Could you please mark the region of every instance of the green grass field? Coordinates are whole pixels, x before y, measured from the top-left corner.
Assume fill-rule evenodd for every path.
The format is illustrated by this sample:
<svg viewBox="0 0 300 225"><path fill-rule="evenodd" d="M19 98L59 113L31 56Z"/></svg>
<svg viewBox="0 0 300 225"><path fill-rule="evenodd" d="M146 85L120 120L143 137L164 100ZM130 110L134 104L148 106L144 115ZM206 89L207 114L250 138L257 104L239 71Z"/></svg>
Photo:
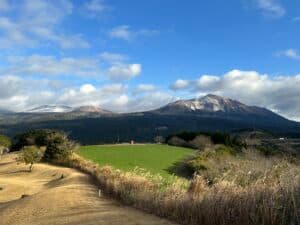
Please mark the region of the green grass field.
<svg viewBox="0 0 300 225"><path fill-rule="evenodd" d="M102 166L107 165L113 166L114 168L123 170L124 171L132 171L136 167L145 169L153 174L159 174L165 177L171 175L167 170L175 163L188 156L194 153L194 151L190 149L170 146L166 145L147 144L145 145L111 145L89 146L82 146L80 149L79 154L84 157L91 160L96 163Z"/></svg>

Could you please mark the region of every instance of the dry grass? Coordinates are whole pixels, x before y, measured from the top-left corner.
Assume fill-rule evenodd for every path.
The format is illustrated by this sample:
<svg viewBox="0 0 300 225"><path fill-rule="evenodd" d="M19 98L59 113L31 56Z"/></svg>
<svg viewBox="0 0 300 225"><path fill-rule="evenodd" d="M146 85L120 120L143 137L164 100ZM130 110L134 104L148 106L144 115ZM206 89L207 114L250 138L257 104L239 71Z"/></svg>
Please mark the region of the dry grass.
<svg viewBox="0 0 300 225"><path fill-rule="evenodd" d="M223 176L224 179L218 178L212 185L208 185L206 180L201 176L196 176L189 182L174 178L172 181L165 182L162 178L138 171L125 173L114 169L110 167L104 167L100 168L92 163L75 155L67 164L72 167L80 170L91 175L104 192L110 195L124 203L157 215L168 218L182 224L194 225L198 224L205 225L295 225L300 224L300 186L299 167L294 167L290 166L288 170L284 164L277 164L279 176L273 176L277 172L269 174L274 168L275 164L258 169L258 171L264 171L264 176L259 175L256 179L256 182L248 182L247 185L240 185L228 174ZM240 168L232 167L236 169L235 174L240 174L237 170L246 171L249 165L246 164ZM261 167L267 162L261 161ZM241 172L240 176L245 176L245 172Z"/></svg>

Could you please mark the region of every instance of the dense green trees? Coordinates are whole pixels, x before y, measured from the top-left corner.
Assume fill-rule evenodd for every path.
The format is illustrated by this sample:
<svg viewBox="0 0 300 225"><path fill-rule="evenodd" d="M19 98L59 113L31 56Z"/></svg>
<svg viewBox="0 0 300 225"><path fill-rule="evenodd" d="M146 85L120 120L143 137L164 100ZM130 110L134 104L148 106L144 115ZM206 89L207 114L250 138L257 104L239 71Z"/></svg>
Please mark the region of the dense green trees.
<svg viewBox="0 0 300 225"><path fill-rule="evenodd" d="M29 131L20 135L15 138L16 142L14 145L14 150L22 150L23 153L27 146L36 146L36 148L44 148L45 150L43 154L41 159L48 162L55 161L61 161L67 159L71 155L73 150L76 147L75 143L69 140L66 134L60 131L50 130L32 130L34 131ZM28 150L28 155L32 154L34 156L35 152L31 148L31 151Z"/></svg>

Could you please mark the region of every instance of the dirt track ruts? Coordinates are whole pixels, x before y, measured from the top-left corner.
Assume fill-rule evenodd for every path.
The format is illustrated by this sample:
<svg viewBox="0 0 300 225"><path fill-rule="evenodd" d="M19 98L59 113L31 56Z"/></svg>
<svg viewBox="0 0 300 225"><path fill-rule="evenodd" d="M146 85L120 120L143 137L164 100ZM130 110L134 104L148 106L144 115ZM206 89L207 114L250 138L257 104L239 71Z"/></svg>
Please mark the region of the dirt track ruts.
<svg viewBox="0 0 300 225"><path fill-rule="evenodd" d="M168 221L132 208L121 205L114 201L103 196L99 197L97 187L95 187L88 176L73 169L60 167L44 164L35 164L32 173L27 172L28 166L21 164L17 164L15 154L4 155L0 161L0 225L56 225L60 224L77 225L169 225L174 224ZM21 198L22 195L26 195L25 197Z"/></svg>

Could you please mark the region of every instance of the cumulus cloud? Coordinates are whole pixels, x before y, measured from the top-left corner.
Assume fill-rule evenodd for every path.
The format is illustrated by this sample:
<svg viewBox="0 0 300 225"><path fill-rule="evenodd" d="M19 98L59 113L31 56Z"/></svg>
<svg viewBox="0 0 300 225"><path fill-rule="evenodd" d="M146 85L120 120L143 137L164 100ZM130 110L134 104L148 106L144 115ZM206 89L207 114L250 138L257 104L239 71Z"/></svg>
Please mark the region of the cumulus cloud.
<svg viewBox="0 0 300 225"><path fill-rule="evenodd" d="M257 8L261 10L266 16L275 17L273 18L278 18L283 17L286 13L286 11L284 7L280 4L278 0L254 0L254 1L256 4Z"/></svg>
<svg viewBox="0 0 300 225"><path fill-rule="evenodd" d="M157 35L160 32L157 30L147 29L133 30L127 25L121 25L123 26L119 26L115 27L108 32L109 37L129 41L133 40L138 37L149 37Z"/></svg>
<svg viewBox="0 0 300 225"><path fill-rule="evenodd" d="M17 76L9 75L0 76L0 108L3 109L18 111L26 109L29 106L36 103L40 103L49 101L53 100L52 98L55 94L50 91L46 91L49 85L49 81L45 80L39 80L25 79L21 77Z"/></svg>
<svg viewBox="0 0 300 225"><path fill-rule="evenodd" d="M195 80L191 80L189 85L185 89L197 95L202 95L208 93L212 93L231 98L236 99L246 104L265 107L274 110L283 115L288 117L288 118L300 120L300 108L299 101L300 91L299 87L300 83L300 75L290 76L271 76L267 74L261 74L255 71L249 71L233 70L221 76L210 75L204 75Z"/></svg>
<svg viewBox="0 0 300 225"><path fill-rule="evenodd" d="M290 48L292 49L286 49L288 50L281 51L275 54L280 57L281 56L287 57L295 60L300 60L300 55L297 51L297 50Z"/></svg>
<svg viewBox="0 0 300 225"><path fill-rule="evenodd" d="M89 94L96 91L96 88L91 84L85 84L80 87L80 92L84 94Z"/></svg>
<svg viewBox="0 0 300 225"><path fill-rule="evenodd" d="M109 68L108 73L110 78L114 80L122 79L123 80L130 79L137 76L142 72L142 68L141 64L124 64L117 64L119 65L114 65Z"/></svg>
<svg viewBox="0 0 300 225"><path fill-rule="evenodd" d="M190 82L187 80L180 79L176 80L171 86L171 89L176 91L177 90L182 90L187 88L188 86L189 88Z"/></svg>
<svg viewBox="0 0 300 225"><path fill-rule="evenodd" d="M157 108L175 99L171 94L163 91L159 91L155 86L143 84L138 86L138 88L143 92L132 94L132 90L135 90L137 87L129 88L126 84L114 83L96 86L90 83L80 84L76 86L67 86L56 89L53 85L51 80L43 79L44 80L32 78L29 80L19 76L14 76L9 75L5 76L0 76L0 109L4 109L16 111L24 111L44 104L59 105L61 104L76 107L86 105L100 106L103 108L116 112L131 112L144 111Z"/></svg>

